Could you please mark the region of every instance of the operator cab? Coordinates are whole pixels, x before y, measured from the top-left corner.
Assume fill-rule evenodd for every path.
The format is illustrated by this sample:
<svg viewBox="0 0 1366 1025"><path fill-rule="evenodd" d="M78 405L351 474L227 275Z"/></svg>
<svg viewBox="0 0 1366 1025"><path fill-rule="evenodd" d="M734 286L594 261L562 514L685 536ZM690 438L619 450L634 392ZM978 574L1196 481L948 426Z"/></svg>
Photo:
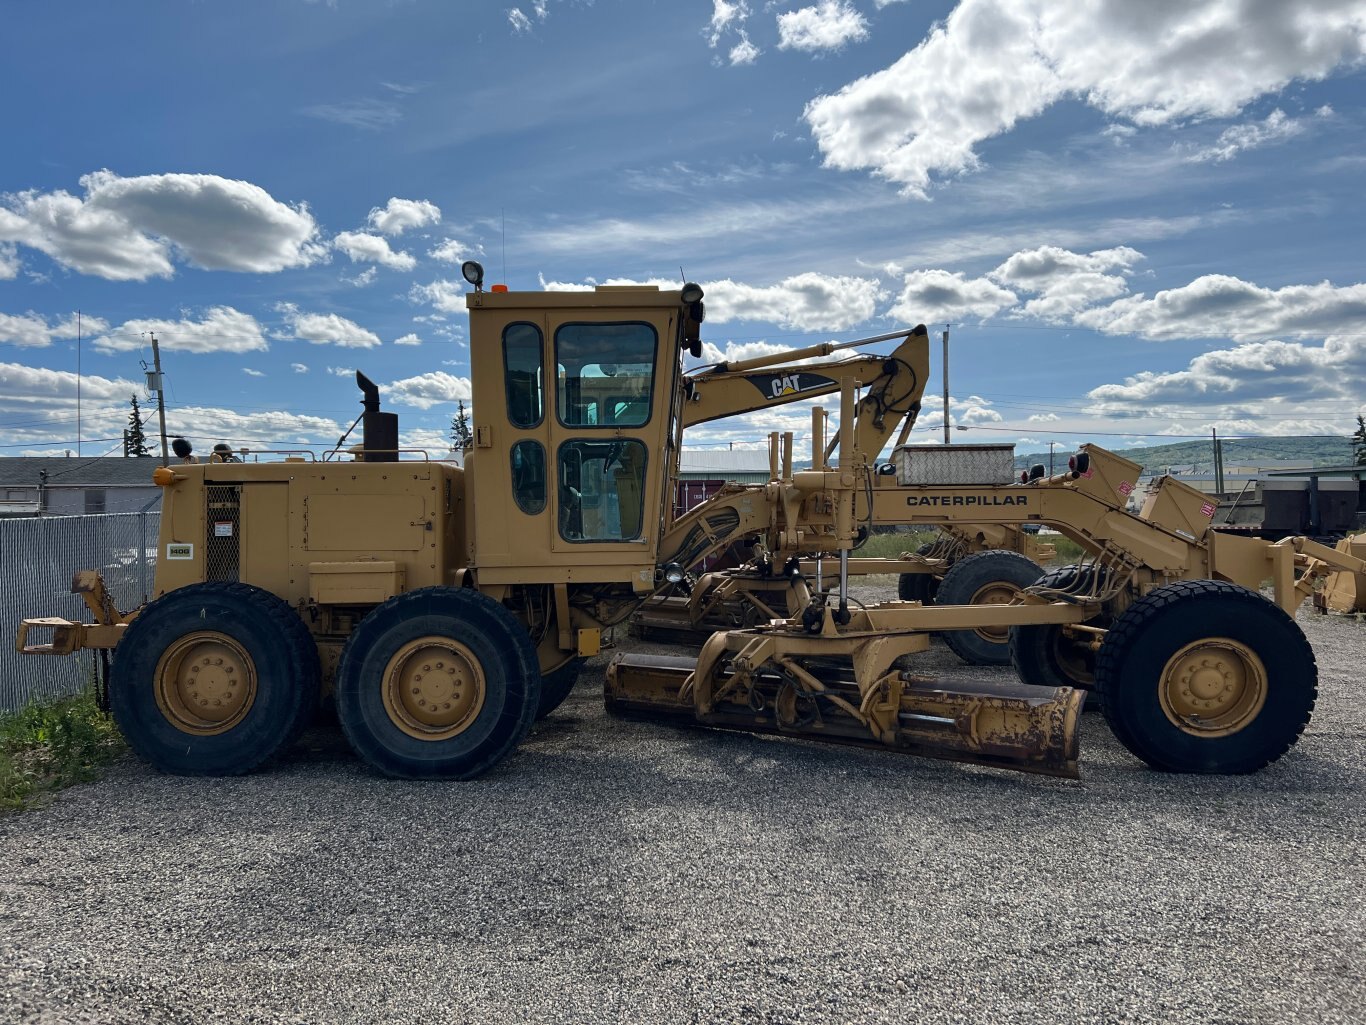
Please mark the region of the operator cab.
<svg viewBox="0 0 1366 1025"><path fill-rule="evenodd" d="M470 314L475 448L467 464L468 507L476 524L466 535L476 539L470 560L482 585L525 582L631 582L638 590L650 587L660 530L682 347L695 343L701 302L687 303L682 292L646 287L603 287L581 292L486 292L477 286L466 298Z"/></svg>

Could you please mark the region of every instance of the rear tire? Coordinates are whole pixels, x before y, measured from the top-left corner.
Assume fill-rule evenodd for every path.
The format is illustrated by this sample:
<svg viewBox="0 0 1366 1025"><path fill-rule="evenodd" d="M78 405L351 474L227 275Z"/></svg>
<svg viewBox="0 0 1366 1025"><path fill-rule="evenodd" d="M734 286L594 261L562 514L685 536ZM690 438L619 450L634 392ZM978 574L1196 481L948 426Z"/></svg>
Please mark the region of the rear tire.
<svg viewBox="0 0 1366 1025"><path fill-rule="evenodd" d="M1260 594L1231 583L1207 580L1178 582L1157 588L1131 605L1109 631L1097 657L1096 680L1107 722L1124 747L1156 769L1188 773L1237 774L1253 772L1278 759L1295 743L1309 721L1317 694L1317 669L1314 654L1302 631L1290 616Z"/></svg>
<svg viewBox="0 0 1366 1025"><path fill-rule="evenodd" d="M970 554L956 561L940 582L935 600L936 605L964 605L1009 604L1017 591L1034 583L1042 575L1039 566L1023 555L1007 550L991 550ZM947 646L966 662L976 665L1008 665L1011 660L1008 627L988 627L970 630L944 631L939 634Z"/></svg>
<svg viewBox="0 0 1366 1025"><path fill-rule="evenodd" d="M337 676L336 699L340 722L353 750L380 773L399 778L473 778L488 770L517 746L530 728L540 703L541 678L535 652L523 625L499 603L475 590L436 586L420 589L393 598L372 610L351 635L342 654Z"/></svg>
<svg viewBox="0 0 1366 1025"><path fill-rule="evenodd" d="M110 709L131 749L160 771L182 775L236 775L252 771L290 746L315 716L320 692L320 667L316 644L298 614L284 601L265 590L237 582L205 582L180 587L151 602L129 625L118 645L111 670Z"/></svg>
<svg viewBox="0 0 1366 1025"><path fill-rule="evenodd" d="M568 697L577 683L586 659L581 657L575 657L557 669L541 676L541 693L536 715L537 722L545 718L558 708Z"/></svg>

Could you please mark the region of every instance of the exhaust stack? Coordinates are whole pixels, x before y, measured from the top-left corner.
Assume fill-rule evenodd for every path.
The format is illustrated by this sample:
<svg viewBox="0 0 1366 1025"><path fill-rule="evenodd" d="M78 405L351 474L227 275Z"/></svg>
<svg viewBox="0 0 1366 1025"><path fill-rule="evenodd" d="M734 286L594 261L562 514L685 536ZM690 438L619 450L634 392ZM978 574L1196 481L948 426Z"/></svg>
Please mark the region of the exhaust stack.
<svg viewBox="0 0 1366 1025"><path fill-rule="evenodd" d="M363 394L362 446L365 462L398 462L398 417L396 413L381 412L378 387L360 371L356 370L356 382Z"/></svg>

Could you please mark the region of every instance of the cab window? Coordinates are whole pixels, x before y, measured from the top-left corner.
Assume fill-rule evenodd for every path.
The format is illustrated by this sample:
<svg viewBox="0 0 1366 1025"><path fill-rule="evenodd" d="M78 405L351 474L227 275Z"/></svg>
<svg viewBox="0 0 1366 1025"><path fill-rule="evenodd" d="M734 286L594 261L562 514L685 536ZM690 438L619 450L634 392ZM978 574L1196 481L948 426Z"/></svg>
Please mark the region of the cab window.
<svg viewBox="0 0 1366 1025"><path fill-rule="evenodd" d="M539 425L543 418L543 391L544 387L542 334L538 327L528 323L514 323L504 328L503 339L507 409L510 423L516 428L530 428Z"/></svg>
<svg viewBox="0 0 1366 1025"><path fill-rule="evenodd" d="M546 503L546 462L544 449L539 442L532 440L522 440L513 445L510 453L513 493L518 508L527 515L536 515L544 510Z"/></svg>
<svg viewBox="0 0 1366 1025"><path fill-rule="evenodd" d="M642 536L645 474L647 452L644 444L637 440L595 440L577 439L563 443L558 450L559 510L559 533L564 540L575 542L609 542L633 540Z"/></svg>
<svg viewBox="0 0 1366 1025"><path fill-rule="evenodd" d="M558 417L561 423L570 427L641 427L650 420L658 336L651 325L643 323L575 323L561 326L555 333Z"/></svg>

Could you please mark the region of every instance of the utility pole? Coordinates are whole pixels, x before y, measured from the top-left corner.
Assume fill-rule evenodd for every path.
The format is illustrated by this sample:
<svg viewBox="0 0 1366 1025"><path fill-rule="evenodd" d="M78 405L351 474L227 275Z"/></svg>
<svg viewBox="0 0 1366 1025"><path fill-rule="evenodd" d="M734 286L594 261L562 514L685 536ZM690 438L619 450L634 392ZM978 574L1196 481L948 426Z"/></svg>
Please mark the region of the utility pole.
<svg viewBox="0 0 1366 1025"><path fill-rule="evenodd" d="M942 334L943 392L943 428L944 442L947 446L950 442L949 378L949 329L950 325L946 325Z"/></svg>
<svg viewBox="0 0 1366 1025"><path fill-rule="evenodd" d="M169 462L168 448L165 419L164 394L162 372L159 353L159 345L154 333L151 333L151 343L154 360L154 372L148 376L149 387L154 386L157 396L162 462L162 466L167 466Z"/></svg>
<svg viewBox="0 0 1366 1025"><path fill-rule="evenodd" d="M1051 478L1054 474L1054 449L1057 441L1050 440L1049 445L1049 477Z"/></svg>

